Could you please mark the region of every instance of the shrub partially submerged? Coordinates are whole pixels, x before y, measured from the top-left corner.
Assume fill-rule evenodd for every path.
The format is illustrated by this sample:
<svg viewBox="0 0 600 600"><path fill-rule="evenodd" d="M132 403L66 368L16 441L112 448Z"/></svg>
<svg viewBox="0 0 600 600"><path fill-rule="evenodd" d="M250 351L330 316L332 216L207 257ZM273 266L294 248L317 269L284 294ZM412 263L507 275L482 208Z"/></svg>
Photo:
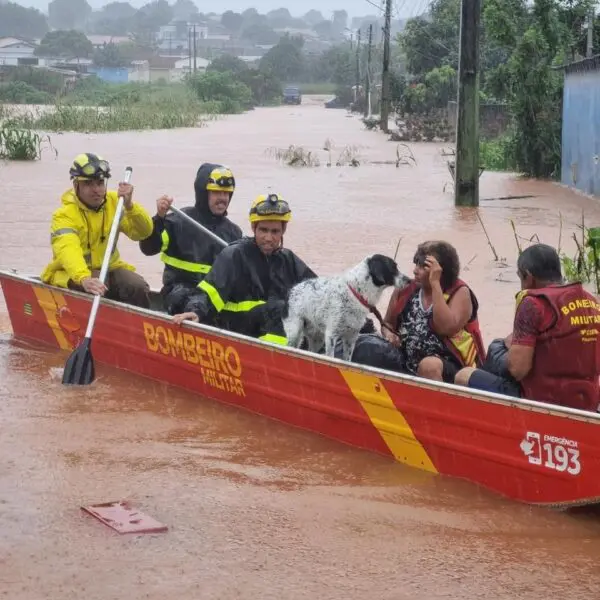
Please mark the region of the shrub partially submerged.
<svg viewBox="0 0 600 600"><path fill-rule="evenodd" d="M8 120L3 123L0 129L0 158L8 160L26 160L30 161L39 159L45 149L51 149L56 155L57 151L53 148L50 137L46 135L41 135L30 129L24 128L16 121L12 120Z"/></svg>

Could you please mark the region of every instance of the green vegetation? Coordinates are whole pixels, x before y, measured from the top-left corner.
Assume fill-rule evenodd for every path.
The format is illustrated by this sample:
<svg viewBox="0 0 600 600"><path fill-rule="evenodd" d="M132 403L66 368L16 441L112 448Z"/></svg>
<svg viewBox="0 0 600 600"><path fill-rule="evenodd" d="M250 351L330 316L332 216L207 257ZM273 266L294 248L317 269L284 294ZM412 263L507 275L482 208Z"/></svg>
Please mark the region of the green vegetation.
<svg viewBox="0 0 600 600"><path fill-rule="evenodd" d="M52 146L49 136L42 136L28 128L24 128L18 121L8 119L4 120L0 128L0 158L11 160L26 160L30 161L39 159L44 149L48 148L56 152Z"/></svg>
<svg viewBox="0 0 600 600"><path fill-rule="evenodd" d="M481 67L481 100L505 105L512 124L499 140L483 141L481 147L481 162L486 168L516 171L535 177L557 177L560 171L563 73L558 66L585 54L587 16L594 5L590 0L486 0L483 6L480 53ZM460 19L460 0L431 0L428 19L420 17L410 19L398 39L405 56L407 72L404 90L400 90L399 113L430 113L445 106L455 95ZM596 17L595 30L599 27ZM600 39L595 35L595 44Z"/></svg>
<svg viewBox="0 0 600 600"><path fill-rule="evenodd" d="M579 227L581 234L581 241L574 232L573 237L577 250L575 254L572 258L563 253L560 253L562 266L565 279L569 282L579 281L585 283L594 282L596 294L600 294L600 227L589 228L585 226L585 218L582 213L582 222ZM560 241L559 243L559 253L560 251Z"/></svg>
<svg viewBox="0 0 600 600"><path fill-rule="evenodd" d="M184 106L177 102L167 103L161 103L160 108L152 102L141 102L137 104L117 104L107 107L81 107L59 104L51 111L38 117L32 124L33 129L48 131L68 131L101 132L153 129L169 129L181 127L195 127L202 124L202 114L201 105L197 103Z"/></svg>
<svg viewBox="0 0 600 600"><path fill-rule="evenodd" d="M515 139L514 134L511 132L500 137L490 140L480 140L480 165L488 171L505 171L516 172L518 168L515 156L516 156L514 147Z"/></svg>
<svg viewBox="0 0 600 600"><path fill-rule="evenodd" d="M27 104L50 104L53 100L53 96L46 92L42 91L27 83L22 81L6 83L0 84L0 102L14 104L20 103Z"/></svg>

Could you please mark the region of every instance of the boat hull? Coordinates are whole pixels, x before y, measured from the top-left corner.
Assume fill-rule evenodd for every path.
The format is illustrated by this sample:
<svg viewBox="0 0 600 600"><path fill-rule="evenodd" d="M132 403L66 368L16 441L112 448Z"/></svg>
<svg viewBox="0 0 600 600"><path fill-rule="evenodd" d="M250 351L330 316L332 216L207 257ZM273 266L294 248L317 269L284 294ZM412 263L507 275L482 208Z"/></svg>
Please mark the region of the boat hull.
<svg viewBox="0 0 600 600"><path fill-rule="evenodd" d="M175 327L167 315L104 300L99 311L92 344L95 361L196 392L211 399L235 405L326 436L362 449L385 455L413 467L468 480L510 498L527 503L566 507L600 502L600 416L581 411L483 393L366 368L191 323ZM15 336L69 351L83 338L92 301L87 295L47 286L34 279L0 271L1 284Z"/></svg>

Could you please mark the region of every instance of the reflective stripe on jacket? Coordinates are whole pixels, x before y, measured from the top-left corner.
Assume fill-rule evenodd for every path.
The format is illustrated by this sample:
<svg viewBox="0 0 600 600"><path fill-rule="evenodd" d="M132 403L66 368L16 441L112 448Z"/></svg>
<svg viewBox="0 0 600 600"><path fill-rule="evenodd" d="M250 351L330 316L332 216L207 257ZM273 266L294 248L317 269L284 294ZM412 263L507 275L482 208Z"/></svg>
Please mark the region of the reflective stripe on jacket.
<svg viewBox="0 0 600 600"><path fill-rule="evenodd" d="M183 283L197 285L210 270L215 258L224 247L216 242L187 222L175 212L162 218L157 215L153 216L153 230L151 236L140 243L140 248L145 255L155 255L160 253L160 258L165 265L163 276L163 285L169 289L177 283ZM183 211L196 221L206 227L226 242L232 242L242 237L242 231L238 226L225 217L219 219L203 217L196 207L184 207Z"/></svg>
<svg viewBox="0 0 600 600"><path fill-rule="evenodd" d="M106 249L110 231L118 203L118 195L116 191L107 191L105 203L97 210L91 209L79 201L73 189L65 191L61 199L63 205L53 213L50 231L50 238L53 255L53 259L44 270L41 276L42 281L60 287L67 288L69 280L79 285L84 278L91 276L93 270L100 270ZM134 241L139 241L149 236L152 231L152 219L141 205L134 203L132 209L123 211L119 231ZM134 271L134 267L122 260L115 245L108 270L123 268Z"/></svg>
<svg viewBox="0 0 600 600"><path fill-rule="evenodd" d="M195 312L202 321L216 324L229 330L277 343L287 344L281 320L288 292L294 285L306 279L316 277L315 273L289 249L283 248L266 257L256 244L254 238L247 237L231 244L218 255L211 270L198 286L199 292L188 303L185 310Z"/></svg>

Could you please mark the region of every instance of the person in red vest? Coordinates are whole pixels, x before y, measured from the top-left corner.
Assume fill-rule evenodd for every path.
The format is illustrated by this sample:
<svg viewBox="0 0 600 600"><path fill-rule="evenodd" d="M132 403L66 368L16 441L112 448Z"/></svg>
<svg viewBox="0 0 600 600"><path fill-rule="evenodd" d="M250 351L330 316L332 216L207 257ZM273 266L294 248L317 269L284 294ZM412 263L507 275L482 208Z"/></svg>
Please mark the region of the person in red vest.
<svg viewBox="0 0 600 600"><path fill-rule="evenodd" d="M401 348L404 360L404 371L429 379L453 383L456 374L465 366L480 366L486 357L477 319L478 302L472 290L459 278L460 264L456 249L445 241L428 241L419 245L414 256L414 279L407 287L393 292L384 320L383 335L389 342Z"/></svg>
<svg viewBox="0 0 600 600"><path fill-rule="evenodd" d="M591 411L597 411L600 397L599 375L600 369L600 305L594 297L583 289L581 283L563 284L560 259L555 249L545 244L536 244L524 250L518 258L517 271L522 290L517 295L517 305L512 333L504 341L507 350L504 355L504 374L495 374L485 370L464 368L457 375L455 383L477 389Z"/></svg>

